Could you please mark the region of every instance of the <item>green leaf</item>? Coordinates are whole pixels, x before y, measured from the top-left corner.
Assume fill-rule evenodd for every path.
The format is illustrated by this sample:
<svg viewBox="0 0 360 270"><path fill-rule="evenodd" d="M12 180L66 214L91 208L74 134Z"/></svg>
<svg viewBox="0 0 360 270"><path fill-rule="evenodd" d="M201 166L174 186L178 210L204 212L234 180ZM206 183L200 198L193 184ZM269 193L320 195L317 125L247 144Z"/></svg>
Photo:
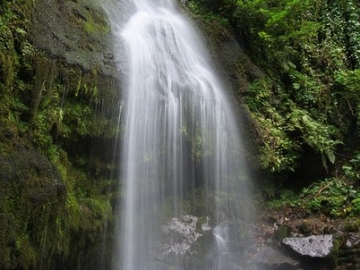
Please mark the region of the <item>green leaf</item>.
<svg viewBox="0 0 360 270"><path fill-rule="evenodd" d="M296 83L293 83L293 87L295 90L299 90L300 88L300 84Z"/></svg>
<svg viewBox="0 0 360 270"><path fill-rule="evenodd" d="M333 165L334 163L336 158L335 157L334 152L328 149L326 149L325 152L329 160Z"/></svg>

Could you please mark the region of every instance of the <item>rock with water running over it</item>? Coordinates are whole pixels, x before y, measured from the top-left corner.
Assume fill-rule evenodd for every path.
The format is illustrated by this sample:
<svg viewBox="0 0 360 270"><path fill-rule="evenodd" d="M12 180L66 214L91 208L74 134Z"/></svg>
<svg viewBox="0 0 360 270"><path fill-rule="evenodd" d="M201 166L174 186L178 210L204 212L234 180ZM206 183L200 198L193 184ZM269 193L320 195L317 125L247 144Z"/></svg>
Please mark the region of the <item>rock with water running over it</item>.
<svg viewBox="0 0 360 270"><path fill-rule="evenodd" d="M291 248L298 253L302 255L306 255L312 257L320 258L324 258L328 256L332 250L334 245L333 244L333 235L313 235L308 237L291 237L283 239L283 243Z"/></svg>
<svg viewBox="0 0 360 270"><path fill-rule="evenodd" d="M157 261L155 262L151 262L147 265L147 269L152 270L180 270L180 269L172 265L169 265L162 262Z"/></svg>
<svg viewBox="0 0 360 270"><path fill-rule="evenodd" d="M208 224L208 218L203 219L199 219L198 217L190 215L185 215L180 217L175 217L168 221L163 227L164 236L165 235L161 250L162 250L160 258L164 259L171 254L180 255L192 254L194 252L192 247L198 239L200 237L207 233L212 229Z"/></svg>
<svg viewBox="0 0 360 270"><path fill-rule="evenodd" d="M287 269L289 270L294 269L298 269L300 265L300 262L272 248L268 247L264 247L253 257L250 264L256 267L256 269Z"/></svg>

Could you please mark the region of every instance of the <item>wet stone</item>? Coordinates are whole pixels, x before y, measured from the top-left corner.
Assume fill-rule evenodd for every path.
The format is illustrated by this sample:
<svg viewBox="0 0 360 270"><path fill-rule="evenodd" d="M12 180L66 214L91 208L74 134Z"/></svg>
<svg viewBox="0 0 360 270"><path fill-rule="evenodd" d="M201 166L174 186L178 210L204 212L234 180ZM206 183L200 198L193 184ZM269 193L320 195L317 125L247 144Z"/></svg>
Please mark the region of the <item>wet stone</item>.
<svg viewBox="0 0 360 270"><path fill-rule="evenodd" d="M256 269L290 269L298 269L300 265L300 262L274 249L269 247L264 247L253 257L250 264L256 267Z"/></svg>
<svg viewBox="0 0 360 270"><path fill-rule="evenodd" d="M323 258L329 255L333 248L333 235L313 235L308 237L292 237L284 238L282 242L289 247L299 254L317 258Z"/></svg>
<svg viewBox="0 0 360 270"><path fill-rule="evenodd" d="M346 241L346 247L349 248L359 247L360 245L360 234L350 233Z"/></svg>
<svg viewBox="0 0 360 270"><path fill-rule="evenodd" d="M201 222L198 217L190 215L185 215L180 217L175 217L169 220L163 227L163 232L166 234L165 241L162 246L162 254L161 258L164 258L172 253L178 255L193 254L192 246L197 242L198 238L202 236L207 232L211 230L211 228L208 223L208 217ZM199 226L202 230L196 230Z"/></svg>

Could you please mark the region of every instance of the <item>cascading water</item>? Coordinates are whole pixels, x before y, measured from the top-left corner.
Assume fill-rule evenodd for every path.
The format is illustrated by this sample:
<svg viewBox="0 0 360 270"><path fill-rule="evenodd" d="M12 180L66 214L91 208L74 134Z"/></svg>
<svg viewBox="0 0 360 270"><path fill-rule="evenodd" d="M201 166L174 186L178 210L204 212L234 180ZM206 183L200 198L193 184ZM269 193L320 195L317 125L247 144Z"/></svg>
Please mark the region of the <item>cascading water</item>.
<svg viewBox="0 0 360 270"><path fill-rule="evenodd" d="M245 199L246 171L241 153L240 139L235 120L222 88L208 62L205 50L192 26L177 11L174 3L169 0L134 0L122 5L129 9L127 22L123 24L113 11L109 11L111 22L119 39L125 45L127 69L126 89L122 122L124 132L122 143L122 168L121 181L123 188L123 196L114 259L113 269L130 270L151 270L170 269L164 266L172 264L183 269L197 269L220 270L241 269L235 263L230 265L223 255L229 252L228 243L242 238L241 225L247 217L242 205ZM181 255L187 251L183 244L174 261L159 264L165 253L161 254L163 240L164 220L187 214L200 215L208 219L214 233L213 241L208 241L203 253L203 265L192 266L190 262L182 262ZM191 229L195 241L202 235ZM186 219L196 223L195 217L187 215ZM205 205L195 209L194 205Z"/></svg>

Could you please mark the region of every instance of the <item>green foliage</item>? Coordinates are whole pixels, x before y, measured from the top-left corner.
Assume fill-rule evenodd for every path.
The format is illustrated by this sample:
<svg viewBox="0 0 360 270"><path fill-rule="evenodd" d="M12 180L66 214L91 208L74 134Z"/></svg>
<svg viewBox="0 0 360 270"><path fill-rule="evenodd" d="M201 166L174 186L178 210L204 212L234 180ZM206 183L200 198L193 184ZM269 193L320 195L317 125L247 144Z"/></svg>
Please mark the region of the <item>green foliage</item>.
<svg viewBox="0 0 360 270"><path fill-rule="evenodd" d="M347 183L344 179L334 177L317 182L303 189L298 194L291 190L282 190L278 198L274 198L269 201L268 206L272 209L280 209L284 207L289 207L303 209L307 209L315 213L321 212L332 217L344 217L358 215L360 207L360 193L358 193L357 188L352 185Z"/></svg>
<svg viewBox="0 0 360 270"><path fill-rule="evenodd" d="M357 198L353 200L352 199L351 205L347 210L347 211L352 212L358 215L359 213L360 215L360 197Z"/></svg>
<svg viewBox="0 0 360 270"><path fill-rule="evenodd" d="M197 11L199 9L207 10L213 12L217 14L223 14L225 15L229 13L236 5L236 1L234 0L201 0L193 1L195 0L190 0L189 6L192 7L192 6L196 6ZM199 5L196 4L198 3Z"/></svg>
<svg viewBox="0 0 360 270"><path fill-rule="evenodd" d="M284 191L283 189L279 195L279 198L273 198L269 201L268 206L272 209L276 210L286 206L294 207L298 205L299 195L298 195L292 190L284 189Z"/></svg>
<svg viewBox="0 0 360 270"><path fill-rule="evenodd" d="M336 128L330 125L327 125L322 122L312 119L306 111L302 110L293 111L289 120L291 125L290 130L294 128L293 132L297 129L301 131L302 137L305 143L313 148L321 154L323 165L326 169L327 165L326 157L331 163L335 163L335 155L336 145L343 143L339 140L333 139L337 132Z"/></svg>
<svg viewBox="0 0 360 270"><path fill-rule="evenodd" d="M249 85L245 101L255 122L261 142L259 158L264 169L274 172L293 171L297 169L297 160L301 156L304 145L311 146L321 157L324 167L328 169L328 164L336 162L336 150L353 127L355 119L359 123L360 96L359 91L360 76L358 71L360 42L358 35L360 28L359 18L360 14L360 6L356 1L298 0L284 0L276 1L256 0L220 1L216 3L210 1L192 0L191 5L204 7L227 19L235 33L239 33L245 48L254 60L265 72L264 76L253 81Z"/></svg>
<svg viewBox="0 0 360 270"><path fill-rule="evenodd" d="M61 170L68 194L66 204L67 215L65 220L66 227L60 228L62 234L70 236L74 232L78 232L79 230L90 231L101 230L101 228L106 222L108 218L112 215L112 211L108 196L104 195L99 195L99 190L105 188L101 186L102 183L109 184L106 181L97 183L96 185L89 179L84 172L78 169L71 168L67 160L60 160L66 158L65 152L57 161L57 163Z"/></svg>
<svg viewBox="0 0 360 270"><path fill-rule="evenodd" d="M360 222L357 220L348 220L344 222L344 231L349 232L358 232L360 229Z"/></svg>
<svg viewBox="0 0 360 270"><path fill-rule="evenodd" d="M259 80L254 82L249 88L249 93L246 98L246 102L252 112L253 119L256 124L256 129L262 140L262 144L260 150L260 155L261 167L269 169L273 172L284 170L294 170L296 166L296 161L298 157L298 154L296 150L298 146L292 143L286 131L287 119L280 112L276 111L274 105L282 99L282 90L279 86L275 86L268 78L262 78ZM276 100L274 96L273 98L272 89L277 88L278 96L279 100Z"/></svg>
<svg viewBox="0 0 360 270"><path fill-rule="evenodd" d="M214 12L214 9L205 4L207 2L201 2L190 0L188 4L188 6L193 14L199 15L203 17L206 20L211 22L216 21L220 23L221 25L225 26L229 26L229 22L227 18L218 13ZM219 1L216 1L217 4L219 4Z"/></svg>
<svg viewBox="0 0 360 270"><path fill-rule="evenodd" d="M354 62L354 66L357 68L360 68L360 40L358 34L360 31L360 23L359 4L356 2L349 0L347 3L345 12L346 12L348 20L347 19L347 23L348 45L349 49L351 53L350 59Z"/></svg>
<svg viewBox="0 0 360 270"><path fill-rule="evenodd" d="M360 90L358 86L360 82L360 69L353 70L341 70L336 72L334 78L335 76L335 85L336 87L334 93L337 97L337 98L344 106L343 110L347 109L349 117L355 118L357 120L357 124L360 125Z"/></svg>
<svg viewBox="0 0 360 270"><path fill-rule="evenodd" d="M262 139L262 144L260 150L260 159L262 167L271 171L295 170L297 165L297 160L301 153L301 145L306 144L312 147L321 155L324 167L327 167L327 162L334 163L336 146L342 143L337 137L339 132L335 126L329 125L325 119L316 120L308 111L302 108L291 100L289 95L281 85L276 85L268 78L261 78L250 85L248 94L246 97L246 102L252 114L259 135Z"/></svg>
<svg viewBox="0 0 360 270"><path fill-rule="evenodd" d="M345 176L349 179L355 182L358 181L360 181L360 154L359 152L355 152L355 156L342 166L342 169Z"/></svg>
<svg viewBox="0 0 360 270"><path fill-rule="evenodd" d="M302 192L301 197L306 199L309 208L313 211L321 211L329 214L334 217L341 216L347 214L344 205L350 202L352 197L356 194L356 190L352 186L348 186L345 182L340 179L334 178L330 179L327 179L304 189Z"/></svg>

